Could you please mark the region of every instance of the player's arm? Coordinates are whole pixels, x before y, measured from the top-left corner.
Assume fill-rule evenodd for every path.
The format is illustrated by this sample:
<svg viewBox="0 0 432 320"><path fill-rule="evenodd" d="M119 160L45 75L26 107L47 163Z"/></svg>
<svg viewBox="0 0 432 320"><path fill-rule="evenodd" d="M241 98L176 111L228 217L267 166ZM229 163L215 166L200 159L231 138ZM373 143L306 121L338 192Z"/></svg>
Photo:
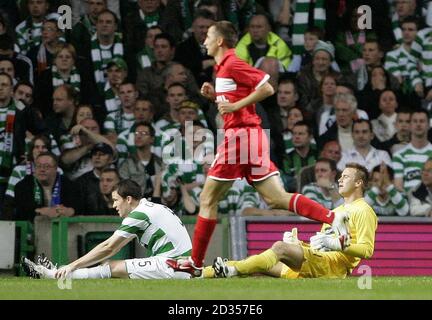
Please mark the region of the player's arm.
<svg viewBox="0 0 432 320"><path fill-rule="evenodd" d="M218 109L221 114L225 114L227 113L234 112L246 106L257 103L274 94L274 89L267 81L261 85L254 91L244 98L234 103L230 103L225 101L218 101Z"/></svg>
<svg viewBox="0 0 432 320"><path fill-rule="evenodd" d="M356 257L368 259L373 255L374 250L375 234L377 223L377 219L375 214L371 209L366 212L360 213L351 217L355 226L357 238L356 244L352 243L343 251L346 254Z"/></svg>
<svg viewBox="0 0 432 320"><path fill-rule="evenodd" d="M56 278L65 277L69 273L77 269L84 268L96 264L113 256L114 255L129 242L135 238L131 237L127 238L114 234L110 238L99 244L84 256L78 259L66 266L59 269L56 273Z"/></svg>

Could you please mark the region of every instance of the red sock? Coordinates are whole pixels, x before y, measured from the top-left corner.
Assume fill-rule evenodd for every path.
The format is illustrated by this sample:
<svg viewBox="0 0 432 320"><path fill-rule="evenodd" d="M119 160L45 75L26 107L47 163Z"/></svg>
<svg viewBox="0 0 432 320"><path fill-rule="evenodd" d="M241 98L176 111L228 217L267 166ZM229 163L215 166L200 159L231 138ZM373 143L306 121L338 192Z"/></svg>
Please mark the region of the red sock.
<svg viewBox="0 0 432 320"><path fill-rule="evenodd" d="M324 207L318 203L298 193L294 193L290 200L289 206L289 210L299 215L318 221L329 224L333 223L334 217L334 212Z"/></svg>
<svg viewBox="0 0 432 320"><path fill-rule="evenodd" d="M197 267L202 267L208 245L216 225L217 221L216 219L209 219L198 216L197 221L195 227L192 245L192 259Z"/></svg>

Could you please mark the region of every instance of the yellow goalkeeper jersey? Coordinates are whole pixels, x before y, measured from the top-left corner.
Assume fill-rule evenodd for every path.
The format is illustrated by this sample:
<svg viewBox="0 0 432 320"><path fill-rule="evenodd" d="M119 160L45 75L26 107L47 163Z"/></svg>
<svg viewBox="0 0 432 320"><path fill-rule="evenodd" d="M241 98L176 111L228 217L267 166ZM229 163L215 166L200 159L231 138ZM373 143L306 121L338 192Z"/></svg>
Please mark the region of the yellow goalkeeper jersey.
<svg viewBox="0 0 432 320"><path fill-rule="evenodd" d="M367 259L373 255L374 250L375 234L377 227L377 217L373 209L366 202L364 198L360 198L349 204L344 204L334 209L335 215L346 210L349 214L349 230L351 237L350 245L342 252L334 252L328 253L333 255L338 260L344 262L350 273L359 263L362 258ZM325 223L322 227L322 231L323 231L330 226Z"/></svg>

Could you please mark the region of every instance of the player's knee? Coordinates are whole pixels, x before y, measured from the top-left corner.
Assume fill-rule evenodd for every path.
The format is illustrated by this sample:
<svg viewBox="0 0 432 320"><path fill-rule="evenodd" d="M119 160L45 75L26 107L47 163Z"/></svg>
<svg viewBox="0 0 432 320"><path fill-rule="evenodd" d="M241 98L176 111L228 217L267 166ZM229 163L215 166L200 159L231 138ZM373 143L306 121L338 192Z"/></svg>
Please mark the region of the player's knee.
<svg viewBox="0 0 432 320"><path fill-rule="evenodd" d="M270 196L272 197L267 197L264 199L268 205L271 209L288 209L289 201L287 201L287 193L279 193L277 194Z"/></svg>
<svg viewBox="0 0 432 320"><path fill-rule="evenodd" d="M272 249L277 255L279 258L280 259L286 259L292 256L294 252L294 246L296 246L296 245L283 242L284 241L278 241L273 244Z"/></svg>

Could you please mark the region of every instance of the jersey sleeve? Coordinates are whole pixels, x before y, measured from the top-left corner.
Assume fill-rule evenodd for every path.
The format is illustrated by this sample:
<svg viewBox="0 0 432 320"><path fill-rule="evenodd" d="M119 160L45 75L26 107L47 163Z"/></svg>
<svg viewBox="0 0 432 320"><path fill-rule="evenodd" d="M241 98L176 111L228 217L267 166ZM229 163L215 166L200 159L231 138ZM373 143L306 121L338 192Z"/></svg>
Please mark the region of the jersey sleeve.
<svg viewBox="0 0 432 320"><path fill-rule="evenodd" d="M136 237L140 239L144 232L150 224L148 216L144 212L133 211L123 220L121 226L113 233L116 235L121 237L128 238Z"/></svg>
<svg viewBox="0 0 432 320"><path fill-rule="evenodd" d="M241 83L248 87L257 88L267 82L270 76L264 72L258 69L251 66L242 60L240 59L233 59L228 67L231 72L231 76L235 81L237 83Z"/></svg>

